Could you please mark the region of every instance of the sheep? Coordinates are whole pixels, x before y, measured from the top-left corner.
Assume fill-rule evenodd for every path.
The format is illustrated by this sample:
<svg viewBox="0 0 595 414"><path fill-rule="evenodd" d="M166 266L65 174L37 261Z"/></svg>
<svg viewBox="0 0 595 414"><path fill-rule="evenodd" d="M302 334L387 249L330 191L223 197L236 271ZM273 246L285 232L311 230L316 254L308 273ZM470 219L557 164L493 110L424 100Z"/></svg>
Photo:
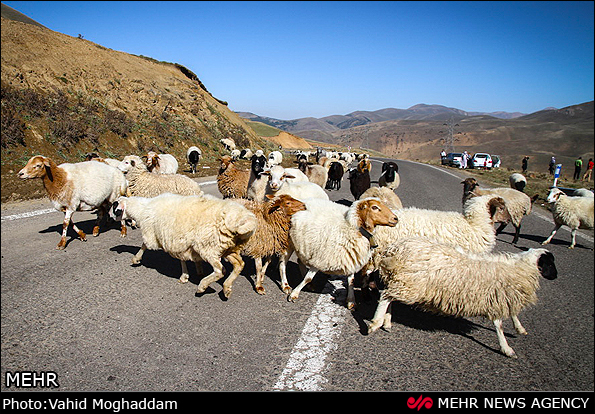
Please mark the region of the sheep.
<svg viewBox="0 0 595 414"><path fill-rule="evenodd" d="M409 207L394 211L399 220L395 227L380 227L376 229L375 240L378 247L373 253L370 263L366 267L365 272L369 274L378 268L380 258L379 252L395 241L403 238L414 237L425 237L459 246L469 252L481 253L491 251L497 243L493 223L502 220L509 220L509 214L504 200L500 197L489 195L469 199L464 207L463 212L430 210Z"/></svg>
<svg viewBox="0 0 595 414"><path fill-rule="evenodd" d="M524 192L524 188L526 187L527 181L525 177L522 174L518 173L514 173L510 175L509 179L510 187L519 191Z"/></svg>
<svg viewBox="0 0 595 414"><path fill-rule="evenodd" d="M268 166L271 167L275 165L280 165L282 162L283 157L280 151L273 151L269 154L268 159Z"/></svg>
<svg viewBox="0 0 595 414"><path fill-rule="evenodd" d="M466 252L455 246L422 238L400 239L383 251L380 266L380 277L384 284L375 314L367 332L372 333L382 326L389 329L391 314L387 311L391 301L397 300L408 305L415 305L424 310L456 317L486 317L494 323L501 351L508 357L516 357L515 351L508 345L502 329L503 319L511 317L517 332L523 335L528 334L518 319L519 312L529 305L535 304L537 300L536 291L539 287L540 275L549 280L555 279L557 275L554 256L545 249L530 249L524 252L514 253L491 253L477 254Z"/></svg>
<svg viewBox="0 0 595 414"><path fill-rule="evenodd" d="M581 197L567 196L560 188L553 187L550 191L546 200L551 206L555 226L549 237L541 243L544 245L548 244L561 226L565 225L571 228L571 243L569 247L572 250L576 244L575 238L577 229L594 229L594 198L590 197Z"/></svg>
<svg viewBox="0 0 595 414"><path fill-rule="evenodd" d="M382 187L387 187L393 190L399 187L400 183L400 177L398 173L398 166L395 162L391 161L389 162L384 162L382 166L382 172L378 180L379 186Z"/></svg>
<svg viewBox="0 0 595 414"><path fill-rule="evenodd" d="M87 153L85 157L85 161L90 161L92 160L96 161L103 162L111 166L116 167L120 164L120 160L109 158L104 158L100 157L97 153Z"/></svg>
<svg viewBox="0 0 595 414"><path fill-rule="evenodd" d="M323 189L328 179L328 171L322 166L314 164L303 159L298 162L298 169L304 173L307 177L309 181L318 185Z"/></svg>
<svg viewBox="0 0 595 414"><path fill-rule="evenodd" d="M218 189L224 198L247 198L249 189L255 180L261 179L261 174L264 170L266 163L266 159L263 154L258 151L251 158L251 170L241 170L236 167L231 157L226 155L220 159L221 163L217 178Z"/></svg>
<svg viewBox="0 0 595 414"><path fill-rule="evenodd" d="M332 162L329 167L327 176L328 176L327 182L325 188L328 190L340 190L342 178L344 173L344 168L342 164L338 162Z"/></svg>
<svg viewBox="0 0 595 414"><path fill-rule="evenodd" d="M127 195L145 197L154 197L160 194L168 192L183 195L202 195L203 193L200 184L189 177L181 174L158 174L149 172L140 157L131 155L124 157L123 161L119 164L118 169L123 172L128 183L128 191Z"/></svg>
<svg viewBox="0 0 595 414"><path fill-rule="evenodd" d="M289 231L291 216L295 212L305 209L304 204L287 195L282 195L278 198L267 194L266 201L261 202L252 200L240 199L234 200L243 205L250 211L254 213L257 219L257 226L255 232L245 244L240 252L242 256L252 257L255 261L256 273L255 289L257 293L262 295L266 293L263 283L267 268L273 256L279 257L279 272L281 276L281 290L289 295L291 289L287 281L286 270L286 256L289 250ZM280 209L280 204L284 204L284 210Z"/></svg>
<svg viewBox="0 0 595 414"><path fill-rule="evenodd" d="M197 147L196 146L192 146L188 148L187 153L187 160L193 174L196 173L198 164L202 155L202 151Z"/></svg>
<svg viewBox="0 0 595 414"><path fill-rule="evenodd" d="M532 202L536 200L538 196L537 194L531 199L527 194L511 188L502 188L480 189L476 178L468 178L461 182L463 185L463 204L470 198L475 196L489 194L497 195L501 197L505 200L507 208L510 214L510 221L513 225L515 229L515 234L511 243L515 245L518 241L521 227L521 223L524 216L530 214L532 207ZM508 222L502 222L496 231L496 235L500 234L506 226Z"/></svg>
<svg viewBox="0 0 595 414"><path fill-rule="evenodd" d="M113 202L120 196L126 194L127 184L123 173L116 168L97 161L86 161L78 163L65 163L58 165L51 159L40 155L36 155L29 159L25 167L18 172L18 178L23 179L41 179L54 208L65 213L63 222L61 238L56 248L62 250L66 248L66 234L74 211L84 211L97 210L97 219L92 234L97 237L100 229L99 225L105 213ZM73 227L82 241L86 241L86 234L73 223ZM122 222L120 236L125 238L127 231L124 222Z"/></svg>
<svg viewBox="0 0 595 414"><path fill-rule="evenodd" d="M154 151L150 151L146 156L146 163L148 171L161 174L175 174L178 169L178 162L173 155L169 154L158 154Z"/></svg>
<svg viewBox="0 0 595 414"><path fill-rule="evenodd" d="M223 145L226 150L231 151L235 149L236 149L236 145L232 138L224 138L222 139L220 139L220 143Z"/></svg>
<svg viewBox="0 0 595 414"><path fill-rule="evenodd" d="M181 260L182 272L179 281L185 284L189 278L186 263L187 259L195 262L198 274L202 273L199 265L201 261L206 261L212 266L213 272L201 280L197 289L197 294L203 293L209 285L223 277L223 267L220 259L225 259L233 265L233 270L223 285L223 293L228 299L232 291L231 286L234 280L242 271L244 262L239 253L256 228L257 222L255 215L243 206L231 200L222 200L210 195L198 196L184 196L176 194L165 193L153 198L139 197L119 197L109 213L117 218L134 220L142 231L143 243L140 250L132 259L133 264L139 264L145 249L156 250L161 249L173 257Z"/></svg>
<svg viewBox="0 0 595 414"><path fill-rule="evenodd" d="M310 199L301 200L307 209L293 213L286 210L284 205L280 206L291 217L290 236L292 249L296 254L300 262L308 269L303 281L288 295L288 300L295 302L304 286L309 283L318 271L331 275L346 275L348 284L347 308L352 309L355 304L355 299L353 283L354 275L368 262L371 252L371 246L374 246L373 235L375 229L384 226L394 226L398 220L395 214L383 203L379 199L369 198L354 202L349 208L345 206L328 200ZM286 258L290 257L293 252L289 251Z"/></svg>
<svg viewBox="0 0 595 414"><path fill-rule="evenodd" d="M387 187L369 187L360 197L361 199L372 197L378 198L390 208L393 210L399 210L403 208L402 202L401 201L397 194L394 193L394 191Z"/></svg>
<svg viewBox="0 0 595 414"><path fill-rule="evenodd" d="M285 194L290 195L294 198L301 200L307 198L314 198L328 200L329 198L325 191L321 187L316 184L309 182L307 176L298 169L286 168L276 165L262 173L263 176L268 176L269 178L265 186L258 187L253 185L251 189L254 193L257 200L261 200L267 195L278 195Z"/></svg>
<svg viewBox="0 0 595 414"><path fill-rule="evenodd" d="M234 161L236 161L240 159L241 151L236 149L235 149L230 152L230 155Z"/></svg>
<svg viewBox="0 0 595 414"><path fill-rule="evenodd" d="M252 159L250 158L254 155L250 148L246 148L248 149L241 150L240 154L240 158L245 160Z"/></svg>
<svg viewBox="0 0 595 414"><path fill-rule="evenodd" d="M359 161L357 167L349 170L350 191L356 201L365 191L370 188L371 184L370 172L370 163L369 159L363 159Z"/></svg>

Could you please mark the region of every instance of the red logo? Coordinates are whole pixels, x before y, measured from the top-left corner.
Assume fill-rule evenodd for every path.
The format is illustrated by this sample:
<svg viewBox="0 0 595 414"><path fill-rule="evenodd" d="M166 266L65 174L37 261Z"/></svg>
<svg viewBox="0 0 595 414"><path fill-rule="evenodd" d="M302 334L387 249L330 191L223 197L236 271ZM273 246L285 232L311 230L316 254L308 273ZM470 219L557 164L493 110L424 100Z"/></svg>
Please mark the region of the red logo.
<svg viewBox="0 0 595 414"><path fill-rule="evenodd" d="M408 408L412 409L417 408L418 412L421 408L425 408L430 409L433 405L433 400L429 397L423 398L423 395L420 395L420 396L416 401L414 397L412 397L408 398L407 403Z"/></svg>

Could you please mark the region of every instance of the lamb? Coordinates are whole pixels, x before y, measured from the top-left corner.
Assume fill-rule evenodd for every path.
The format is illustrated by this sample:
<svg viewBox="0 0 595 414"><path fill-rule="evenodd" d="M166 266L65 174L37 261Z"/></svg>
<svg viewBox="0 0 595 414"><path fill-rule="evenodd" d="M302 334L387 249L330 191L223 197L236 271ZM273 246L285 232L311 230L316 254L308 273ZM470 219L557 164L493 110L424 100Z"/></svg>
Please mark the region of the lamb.
<svg viewBox="0 0 595 414"><path fill-rule="evenodd" d="M468 178L461 182L464 188L463 193L463 204L470 198L479 195L491 194L500 196L505 200L507 208L510 214L510 219L515 229L515 234L512 243L516 244L518 241L521 227L521 223L524 216L530 214L532 207L532 202L536 200L538 196L537 193L532 199L526 194L511 188L502 188L480 189L476 178ZM497 236L506 226L508 222L502 222L496 231Z"/></svg>
<svg viewBox="0 0 595 414"><path fill-rule="evenodd" d="M349 171L350 190L355 200L358 200L365 191L370 188L371 184L370 173L369 174L371 164L369 159L363 159L359 161L357 167L350 170Z"/></svg>
<svg viewBox="0 0 595 414"><path fill-rule="evenodd" d="M383 203L379 199L369 198L354 202L350 208L327 200L309 199L302 200L307 210L298 211L293 214L285 209L284 205L280 206L291 218L290 237L293 248L299 260L308 270L303 280L288 296L288 300L295 302L304 286L309 283L318 271L331 275L347 275L348 288L347 307L351 310L355 304L355 299L353 283L354 276L369 260L373 243L373 235L375 228L385 226L394 226L398 220L395 214ZM292 255L290 251L286 258Z"/></svg>
<svg viewBox="0 0 595 414"><path fill-rule="evenodd" d="M578 229L594 229L594 198L590 197L581 197L567 196L563 191L558 188L554 187L550 191L546 200L551 206L555 226L549 237L541 245L547 245L552 239L560 227L565 225L571 228L571 243L569 247L572 250L576 244L575 236Z"/></svg>
<svg viewBox="0 0 595 414"><path fill-rule="evenodd" d="M518 253L493 253L477 254L465 252L458 247L422 238L410 238L399 240L385 249L380 265L380 277L385 286L372 321L368 328L370 334L382 326L390 328L390 314L387 310L391 302L396 300L409 305L415 305L424 310L456 317L473 317L480 316L488 318L494 323L501 351L508 357L516 357L515 351L508 345L502 329L503 318L511 318L518 333L523 335L528 333L517 318L521 310L537 301L536 291L539 287L540 275L549 280L555 279L557 275L554 256L546 249L532 249Z"/></svg>
<svg viewBox="0 0 595 414"><path fill-rule="evenodd" d="M257 225L256 230L241 250L241 255L254 258L256 270L255 290L262 295L266 293L263 283L267 268L274 256L279 257L279 272L281 276L281 287L283 292L289 294L291 289L287 281L286 271L287 255L290 248L289 232L291 215L298 211L306 209L304 204L287 195L282 195L278 198L268 195L265 201L260 202L252 200L240 199L234 201L243 205L250 211L254 213L257 219ZM284 203L284 210L278 208Z"/></svg>
<svg viewBox="0 0 595 414"><path fill-rule="evenodd" d="M223 277L223 267L220 259L225 259L233 265L233 270L223 285L223 292L226 298L230 298L232 281L241 273L244 263L239 253L256 228L257 222L255 215L239 204L230 200L222 200L209 195L199 196L188 196L166 193L153 198L137 197L120 197L109 213L118 218L134 220L142 230L143 245L131 261L137 265L146 249L154 250L161 249L181 261L182 271L180 282L185 284L189 278L185 260L190 260L196 263L197 271L201 275L200 262L205 260L212 266L213 272L202 279L197 288L197 294L203 293L209 285Z"/></svg>
<svg viewBox="0 0 595 414"><path fill-rule="evenodd" d="M146 163L148 171L161 174L175 174L178 169L178 162L173 155L169 154L158 154L154 151L150 151L146 156Z"/></svg>
<svg viewBox="0 0 595 414"><path fill-rule="evenodd" d="M98 215L93 231L93 236L97 236L100 230L99 225L105 213L113 202L120 196L126 194L127 184L123 174L116 168L97 161L86 161L78 163L65 163L58 165L51 159L37 154L29 160L24 168L18 172L18 177L22 179L41 179L54 208L65 213L61 238L56 248L61 250L66 247L66 234L74 211L86 211L97 210ZM86 242L86 234L73 223L73 228L82 240ZM125 237L127 233L125 223L122 221L120 236Z"/></svg>
<svg viewBox="0 0 595 414"><path fill-rule="evenodd" d="M269 154L268 159L268 166L271 167L275 165L280 165L282 162L283 157L280 151L273 151Z"/></svg>
<svg viewBox="0 0 595 414"><path fill-rule="evenodd" d="M400 183L400 177L398 173L398 166L395 162L391 161L389 162L384 162L382 166L382 172L378 180L379 186L382 187L387 187L393 190L399 187Z"/></svg>
<svg viewBox="0 0 595 414"><path fill-rule="evenodd" d="M230 152L230 155L234 161L235 161L239 160L241 155L241 151L236 149L235 149Z"/></svg>
<svg viewBox="0 0 595 414"><path fill-rule="evenodd" d="M340 190L342 178L344 173L344 166L340 163L335 161L331 163L329 167L327 176L328 176L327 182L325 188L329 190Z"/></svg>
<svg viewBox="0 0 595 414"><path fill-rule="evenodd" d="M580 189L575 189L573 193L572 192L572 196L589 197L593 198L595 195L593 191L585 188L578 188Z"/></svg>
<svg viewBox="0 0 595 414"><path fill-rule="evenodd" d="M519 191L524 192L524 188L526 187L527 181L525 177L522 174L518 173L514 173L510 175L509 179L510 187Z"/></svg>
<svg viewBox="0 0 595 414"><path fill-rule="evenodd" d="M191 168L191 172L194 174L197 170L196 169L202 155L202 154L201 150L197 147L196 146L192 146L188 148L187 153L187 161Z"/></svg>
<svg viewBox="0 0 595 414"><path fill-rule="evenodd" d="M248 198L248 190L255 180L260 179L261 174L264 170L266 163L266 159L263 154L258 151L251 157L251 170L241 170L236 167L231 157L227 155L222 157L220 167L217 178L218 189L224 198Z"/></svg>
<svg viewBox="0 0 595 414"><path fill-rule="evenodd" d="M303 159L298 160L298 169L304 173L307 177L309 181L318 185L323 189L328 179L328 171L322 166L314 164Z"/></svg>
<svg viewBox="0 0 595 414"><path fill-rule="evenodd" d="M118 167L125 175L128 185L128 195L144 197L154 197L163 193L173 193L183 195L203 195L202 187L198 183L189 177L179 174L158 174L149 172L139 156L130 155L125 157Z"/></svg>
<svg viewBox="0 0 595 414"><path fill-rule="evenodd" d="M399 210L403 208L402 202L401 201L397 194L394 193L394 191L387 187L370 187L359 197L363 199L371 197L375 197L379 199L388 206L392 210Z"/></svg>

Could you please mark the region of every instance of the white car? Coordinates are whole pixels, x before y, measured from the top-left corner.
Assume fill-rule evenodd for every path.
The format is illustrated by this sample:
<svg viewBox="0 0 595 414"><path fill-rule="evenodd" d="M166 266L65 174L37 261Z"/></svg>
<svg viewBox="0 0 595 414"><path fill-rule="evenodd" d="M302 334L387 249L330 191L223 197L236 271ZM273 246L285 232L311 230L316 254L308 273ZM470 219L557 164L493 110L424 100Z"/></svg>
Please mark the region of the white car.
<svg viewBox="0 0 595 414"><path fill-rule="evenodd" d="M475 153L471 161L473 168L480 168L491 169L493 165L492 156L491 158L490 154L484 153Z"/></svg>

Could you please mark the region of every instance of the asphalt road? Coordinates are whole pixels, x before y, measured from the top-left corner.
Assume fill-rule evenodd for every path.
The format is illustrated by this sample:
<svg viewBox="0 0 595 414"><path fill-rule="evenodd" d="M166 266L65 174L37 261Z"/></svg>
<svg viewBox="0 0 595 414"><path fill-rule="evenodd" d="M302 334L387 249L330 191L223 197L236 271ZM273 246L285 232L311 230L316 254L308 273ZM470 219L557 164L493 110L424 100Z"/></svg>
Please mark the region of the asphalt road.
<svg viewBox="0 0 595 414"><path fill-rule="evenodd" d="M201 296L194 295L199 280L190 265L190 283L179 284L180 264L162 251L147 251L140 265L131 266L131 259L141 245L141 230L129 230L127 238L120 238L116 226L85 242L70 236L65 251L54 249L59 242L63 213L43 211L52 208L48 200L2 205L1 246L1 351L2 391L21 390L14 387L6 388L5 374L20 371L55 371L60 391L260 391L283 390L363 391L521 391L593 391L593 231L580 231L575 250L569 250L570 233L563 228L547 248L555 255L559 276L555 281L542 280L538 303L519 315L529 335L517 336L509 320L503 325L509 343L519 357L514 360L501 355L492 322L481 318L454 319L432 315L404 305L393 306L393 329L389 332L381 330L369 336L363 333L365 325L373 316L375 302L356 291L359 304L355 311L349 311L341 304L345 295L344 279L317 275L310 290L304 290L296 304L287 301L280 289L276 269L269 267L265 297L254 292L253 265L248 262L242 276L236 280L231 298L224 301L221 284L215 284ZM397 191L405 206L460 211L463 174L459 171L398 160L401 185ZM514 231L510 225L498 238L496 250L516 252L521 248L539 247L553 227L550 212L537 206L524 221L518 246L510 245ZM91 234L94 214L74 213L75 223ZM353 201L345 176L341 190L329 192L331 199ZM290 284L296 287L300 277L294 256L288 270ZM205 193L219 194L211 179L203 179ZM381 164L375 159L371 176L377 180ZM22 215L31 211L42 212L37 215Z"/></svg>

